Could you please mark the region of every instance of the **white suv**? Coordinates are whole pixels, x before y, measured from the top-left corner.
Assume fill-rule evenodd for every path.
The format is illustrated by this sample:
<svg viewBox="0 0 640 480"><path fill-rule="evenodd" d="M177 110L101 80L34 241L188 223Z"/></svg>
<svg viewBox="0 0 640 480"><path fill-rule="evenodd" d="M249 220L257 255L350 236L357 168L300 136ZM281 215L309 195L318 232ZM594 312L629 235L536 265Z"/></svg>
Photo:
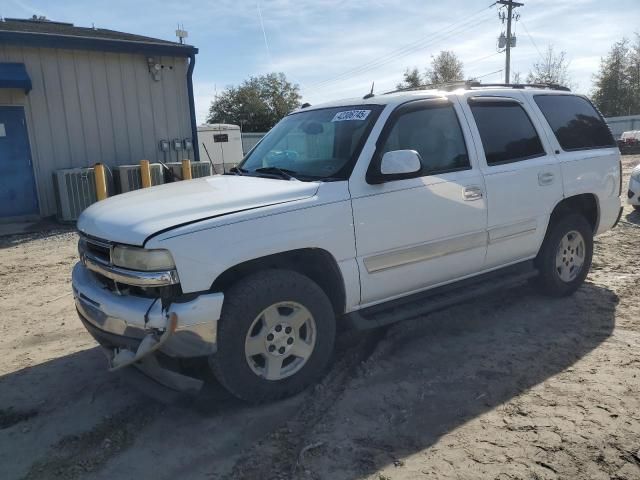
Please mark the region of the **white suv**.
<svg viewBox="0 0 640 480"><path fill-rule="evenodd" d="M249 153L234 173L159 186L121 195L97 203L84 212L79 221L81 262L74 267L72 284L78 312L86 328L107 349L112 370L133 364L167 385L188 389L198 382L179 373L175 358L206 357L218 380L237 397L250 401L270 400L296 393L321 377L331 359L336 330L345 326L367 328L413 317L528 278L553 297L571 294L583 283L592 262L593 236L614 227L620 216L621 163L615 141L599 113L586 98L553 88L472 87L449 91L438 90L401 92L304 107L288 115Z"/></svg>

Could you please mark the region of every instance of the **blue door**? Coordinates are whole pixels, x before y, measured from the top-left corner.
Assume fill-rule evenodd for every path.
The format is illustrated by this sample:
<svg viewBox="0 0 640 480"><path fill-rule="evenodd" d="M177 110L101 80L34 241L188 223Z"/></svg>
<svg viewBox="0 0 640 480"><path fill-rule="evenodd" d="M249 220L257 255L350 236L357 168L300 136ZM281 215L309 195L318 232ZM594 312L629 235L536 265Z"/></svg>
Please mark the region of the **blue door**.
<svg viewBox="0 0 640 480"><path fill-rule="evenodd" d="M35 215L39 213L36 188L32 165L29 143L24 111L23 107L0 107L0 218L7 217Z"/></svg>

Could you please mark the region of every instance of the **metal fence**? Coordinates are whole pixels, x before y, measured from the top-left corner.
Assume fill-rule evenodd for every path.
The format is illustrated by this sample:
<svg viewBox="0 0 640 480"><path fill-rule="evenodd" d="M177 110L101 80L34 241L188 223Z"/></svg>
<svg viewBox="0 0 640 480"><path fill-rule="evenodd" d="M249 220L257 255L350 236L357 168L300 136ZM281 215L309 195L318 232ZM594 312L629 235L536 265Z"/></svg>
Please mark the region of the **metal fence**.
<svg viewBox="0 0 640 480"><path fill-rule="evenodd" d="M245 155L267 134L265 133L258 133L242 132L242 144L243 152Z"/></svg>
<svg viewBox="0 0 640 480"><path fill-rule="evenodd" d="M640 115L633 115L629 116L610 117L605 119L617 141L619 139L623 132L633 130L640 130Z"/></svg>

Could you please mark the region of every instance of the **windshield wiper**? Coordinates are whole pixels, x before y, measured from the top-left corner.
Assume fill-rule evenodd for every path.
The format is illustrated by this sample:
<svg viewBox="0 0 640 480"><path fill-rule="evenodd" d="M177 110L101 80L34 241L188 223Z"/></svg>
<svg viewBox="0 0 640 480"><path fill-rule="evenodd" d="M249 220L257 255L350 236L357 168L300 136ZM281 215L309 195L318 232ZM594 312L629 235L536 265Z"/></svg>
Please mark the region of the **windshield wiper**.
<svg viewBox="0 0 640 480"><path fill-rule="evenodd" d="M229 169L229 172L224 174L228 174L241 175L248 172L248 170L238 167L232 167L233 168Z"/></svg>
<svg viewBox="0 0 640 480"><path fill-rule="evenodd" d="M277 167L269 166L271 167L263 167L255 169L254 172L258 173L275 174L287 180L291 180L292 179L297 180L293 175L297 173L294 170L284 169Z"/></svg>

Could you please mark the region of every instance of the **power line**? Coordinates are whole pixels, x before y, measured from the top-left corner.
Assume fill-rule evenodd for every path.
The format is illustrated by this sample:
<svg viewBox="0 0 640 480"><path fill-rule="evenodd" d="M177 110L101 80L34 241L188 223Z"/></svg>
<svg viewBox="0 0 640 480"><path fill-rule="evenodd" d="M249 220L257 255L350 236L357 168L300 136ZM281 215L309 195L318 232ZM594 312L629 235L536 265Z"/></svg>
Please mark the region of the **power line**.
<svg viewBox="0 0 640 480"><path fill-rule="evenodd" d="M538 47L533 38L530 34L523 20L521 20L522 22L523 27L532 44L536 50L540 57L543 61L545 60L544 57Z"/></svg>
<svg viewBox="0 0 640 480"><path fill-rule="evenodd" d="M470 76L473 80L477 80L488 76L503 72L504 70L505 69L501 69L491 72L478 76Z"/></svg>
<svg viewBox="0 0 640 480"><path fill-rule="evenodd" d="M472 65L474 64L492 57L500 54L503 52L495 52L488 55L478 58L472 60L468 62L464 62L464 65L465 69L468 65Z"/></svg>
<svg viewBox="0 0 640 480"><path fill-rule="evenodd" d="M417 51L425 48L437 42L459 33L470 27L472 28L489 20L488 18L480 22L473 24L473 22L468 20L448 31L440 31L425 39L423 39L421 44L409 47L398 50L399 54L395 51L380 57L374 60L345 72L333 78L315 84L311 87L323 87L327 84L334 83L335 81L348 79L355 75L367 72L393 62L405 57Z"/></svg>
<svg viewBox="0 0 640 480"><path fill-rule="evenodd" d="M486 22L488 18L474 24L475 17L491 8L495 3L479 10L463 21L454 23L421 39L406 45L366 63L348 70L332 78L318 82L309 86L310 89L314 89L323 88L327 85L340 80L345 80L355 75L366 72L405 57L436 42Z"/></svg>

